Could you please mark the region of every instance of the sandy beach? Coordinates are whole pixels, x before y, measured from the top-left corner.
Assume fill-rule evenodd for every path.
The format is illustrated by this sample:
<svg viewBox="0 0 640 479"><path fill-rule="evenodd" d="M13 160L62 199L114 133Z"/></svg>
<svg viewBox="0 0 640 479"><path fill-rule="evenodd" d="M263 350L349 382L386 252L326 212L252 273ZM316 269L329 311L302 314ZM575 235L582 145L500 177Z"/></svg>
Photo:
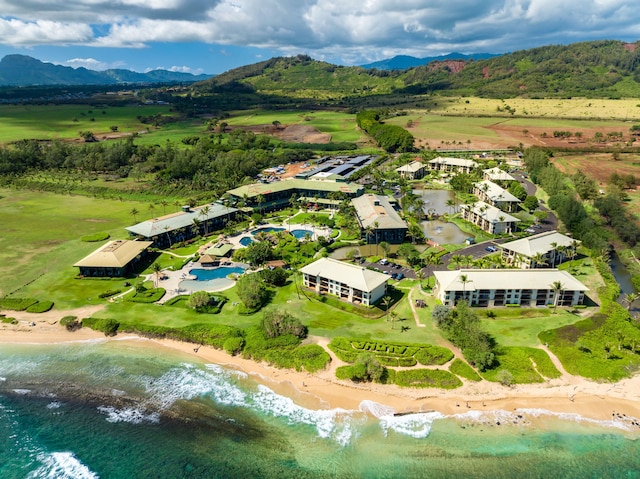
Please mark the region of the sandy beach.
<svg viewBox="0 0 640 479"><path fill-rule="evenodd" d="M495 410L538 409L561 413L577 414L584 417L599 420L609 420L621 414L629 421L640 417L640 375L615 383L600 383L564 373L562 377L539 384L519 385L508 387L486 381L477 383L465 381L463 386L454 390L403 388L391 385L361 384L336 380L334 372L342 363L334 357L329 369L313 374L276 368L239 357L205 346L170 340L153 340L131 335L121 334L113 338L107 338L101 333L85 328L71 333L57 323L64 314L85 317L98 311L102 306L93 306L70 311L36 314L8 311L2 313L19 320L18 325L0 324L0 343L27 344L61 343L102 339L138 342L140 346L157 348L159 355L165 347L188 354L200 361L213 363L242 371L280 394L290 397L299 404L312 409L339 408L356 411L363 401L370 401L392 407L397 413L427 411L436 411L447 415L465 412L469 410L490 411ZM325 338L310 338L325 347L328 342Z"/></svg>

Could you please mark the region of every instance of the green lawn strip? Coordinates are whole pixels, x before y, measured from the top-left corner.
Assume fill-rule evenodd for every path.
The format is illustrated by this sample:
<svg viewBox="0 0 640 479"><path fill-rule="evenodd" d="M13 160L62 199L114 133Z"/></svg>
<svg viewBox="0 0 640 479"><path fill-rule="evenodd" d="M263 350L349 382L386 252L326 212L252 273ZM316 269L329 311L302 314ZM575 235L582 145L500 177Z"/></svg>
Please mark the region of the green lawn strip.
<svg viewBox="0 0 640 479"><path fill-rule="evenodd" d="M497 314L496 318L481 319L482 327L495 339L498 344L512 346L535 346L540 344L538 337L539 333L547 329L552 325L560 326L574 323L580 318L575 315L559 309L557 314L552 314L548 308L495 308L490 311ZM478 311L481 317L485 316L484 311Z"/></svg>
<svg viewBox="0 0 640 479"><path fill-rule="evenodd" d="M104 241L108 240L110 236L108 233L102 232L99 232L81 237L81 241L86 242L97 242Z"/></svg>
<svg viewBox="0 0 640 479"><path fill-rule="evenodd" d="M26 308L26 311L30 313L43 313L48 311L52 309L54 305L55 304L51 301L39 301L34 304Z"/></svg>
<svg viewBox="0 0 640 479"><path fill-rule="evenodd" d="M129 302L144 303L154 303L158 301L163 297L166 292L165 288L153 288L142 291L133 291L124 296L124 300Z"/></svg>
<svg viewBox="0 0 640 479"><path fill-rule="evenodd" d="M16 311L23 311L34 305L38 303L37 299L21 297L4 297L0 299L0 309L4 309Z"/></svg>
<svg viewBox="0 0 640 479"><path fill-rule="evenodd" d="M465 362L459 358L455 358L452 362L449 367L449 371L454 374L465 379L473 381L481 381L482 379L472 367Z"/></svg>
<svg viewBox="0 0 640 479"><path fill-rule="evenodd" d="M544 351L528 347L517 347L499 346L495 351L498 366L480 373L484 379L495 382L502 382L503 375L502 371L508 371L511 377L509 383L523 384L544 382L543 378L536 370L532 362L532 358L538 364L543 364L542 369L549 374L554 374L549 364L550 360ZM543 357L539 352L546 356L546 361Z"/></svg>

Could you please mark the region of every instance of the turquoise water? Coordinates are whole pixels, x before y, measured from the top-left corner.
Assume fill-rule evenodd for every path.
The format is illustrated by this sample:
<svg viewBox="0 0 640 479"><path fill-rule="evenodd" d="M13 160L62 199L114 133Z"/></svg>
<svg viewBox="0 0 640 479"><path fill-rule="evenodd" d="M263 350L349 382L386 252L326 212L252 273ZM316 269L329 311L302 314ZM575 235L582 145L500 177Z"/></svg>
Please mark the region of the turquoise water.
<svg viewBox="0 0 640 479"><path fill-rule="evenodd" d="M244 246L247 246L253 242L252 238L245 236L239 240L239 243Z"/></svg>
<svg viewBox="0 0 640 479"><path fill-rule="evenodd" d="M311 236L314 233L310 230L304 229L295 229L290 232L294 237L298 239L302 239L306 238L307 234Z"/></svg>
<svg viewBox="0 0 640 479"><path fill-rule="evenodd" d="M0 345L0 477L4 479L25 478L365 478L454 478L458 477L525 478L631 478L640 477L640 447L636 431L627 431L623 424L582 420L576 416L557 416L536 410L483 413L471 411L461 415L446 417L434 412L396 417L385 406L365 402L359 411L307 409L259 384L242 373L199 362L195 358L171 351L158 351L144 341L99 341L58 345Z"/></svg>
<svg viewBox="0 0 640 479"><path fill-rule="evenodd" d="M189 274L194 275L197 281L209 281L209 280L225 278L230 274L241 274L245 272L245 268L239 267L233 267L224 266L211 269L201 269L197 268L189 270Z"/></svg>

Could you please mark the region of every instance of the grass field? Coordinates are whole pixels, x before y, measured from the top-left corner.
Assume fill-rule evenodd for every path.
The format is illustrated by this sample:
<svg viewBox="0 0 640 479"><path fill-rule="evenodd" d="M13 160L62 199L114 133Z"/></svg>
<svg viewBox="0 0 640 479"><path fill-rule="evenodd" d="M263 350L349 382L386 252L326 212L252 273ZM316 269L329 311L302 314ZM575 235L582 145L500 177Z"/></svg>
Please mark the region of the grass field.
<svg viewBox="0 0 640 479"><path fill-rule="evenodd" d="M113 135L110 126L117 126L120 133L128 133L146 130L150 125L143 124L137 117L161 114L169 114L170 107L154 105L144 106L110 107L98 108L85 105L1 105L0 110L0 143L5 143L22 139L79 139L79 131L91 130L99 139L103 136Z"/></svg>

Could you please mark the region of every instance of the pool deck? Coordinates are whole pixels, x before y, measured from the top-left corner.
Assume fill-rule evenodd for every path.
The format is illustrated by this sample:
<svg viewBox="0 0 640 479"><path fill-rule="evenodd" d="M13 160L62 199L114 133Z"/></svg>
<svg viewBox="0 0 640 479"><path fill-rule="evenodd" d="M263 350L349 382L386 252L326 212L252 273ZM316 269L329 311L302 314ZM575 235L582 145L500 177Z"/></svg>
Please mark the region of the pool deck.
<svg viewBox="0 0 640 479"><path fill-rule="evenodd" d="M206 249L213 245L221 243L228 243L233 245L234 249L246 247L240 243L241 239L247 237L254 239L253 233L257 230L272 228L278 228L284 231L289 231L302 229L312 231L311 240L317 240L318 236L324 236L328 237L332 234L332 229L327 227L320 227L309 224L290 224L286 221L282 224L277 224L269 223L261 224L232 236L219 236L198 249L198 253L202 255ZM189 275L189 271L194 268L212 269L216 267L202 266L200 263L191 261L178 271L163 270L163 279L158 280L158 287L163 287L166 291L165 295L157 302L161 304L177 296L191 294L194 290L187 290L180 287L180 283L185 280L193 279L193 276ZM229 289L236 284L235 283L219 288L208 288L203 287L200 291L217 292ZM248 265L234 262L232 260L223 258L220 262L229 263L224 266L243 266L248 267ZM150 274L146 276L146 280L155 282L155 274Z"/></svg>

